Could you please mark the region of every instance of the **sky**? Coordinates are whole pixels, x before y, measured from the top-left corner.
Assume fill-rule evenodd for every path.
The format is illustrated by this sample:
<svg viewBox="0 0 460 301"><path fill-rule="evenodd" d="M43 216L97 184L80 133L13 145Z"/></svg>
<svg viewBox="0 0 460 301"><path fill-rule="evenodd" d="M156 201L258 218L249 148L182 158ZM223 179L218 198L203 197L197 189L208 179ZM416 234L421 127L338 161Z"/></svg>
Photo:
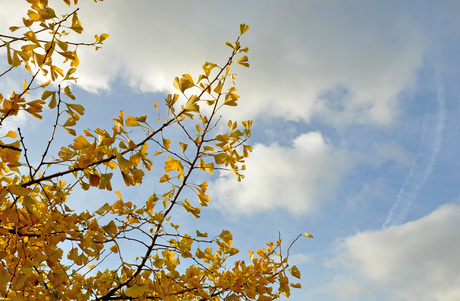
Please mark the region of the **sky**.
<svg viewBox="0 0 460 301"><path fill-rule="evenodd" d="M183 220L185 225L228 229L233 233L236 246L245 254L247 249L257 249L281 235L286 247L301 232L313 233L314 239L301 239L292 247L291 258L302 273L302 289L294 291L290 300L432 300L447 301L460 300L460 91L460 55L459 1L378 1L374 0L282 1L152 1L148 0L106 1L99 4L83 0L79 16L85 29L84 37L91 41L93 35L108 32L111 36L100 51L81 48L78 86L74 88L75 94L86 107L85 127L111 127L111 121L121 108L132 114L154 114L153 100L161 101L167 93L173 92L172 79L184 73L197 74L205 61L224 62L230 52L224 42L236 39L239 23L251 26L241 42L249 48L250 69L238 68L237 87L241 97L237 110L228 114L234 120L254 119L253 134L250 141L254 149L247 163L246 178L240 183L228 173L216 174L210 180L211 206L203 211L200 221ZM20 24L20 15L13 14L22 3L16 1L0 0L0 28L3 32L12 22ZM39 133L41 124L24 117L20 122L32 139ZM80 206L89 206L80 195ZM13 83L1 82L2 90Z"/></svg>

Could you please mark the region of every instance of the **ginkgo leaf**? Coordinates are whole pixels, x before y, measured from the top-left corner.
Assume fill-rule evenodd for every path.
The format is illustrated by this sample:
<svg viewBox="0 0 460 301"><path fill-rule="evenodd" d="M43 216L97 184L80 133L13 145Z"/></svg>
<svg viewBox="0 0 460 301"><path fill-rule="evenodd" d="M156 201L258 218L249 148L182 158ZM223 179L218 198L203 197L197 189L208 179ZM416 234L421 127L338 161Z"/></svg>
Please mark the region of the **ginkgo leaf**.
<svg viewBox="0 0 460 301"><path fill-rule="evenodd" d="M31 191L31 189L30 188L26 188L18 185L10 185L9 187L8 185L8 190L13 194L19 196L24 196L28 195Z"/></svg>
<svg viewBox="0 0 460 301"><path fill-rule="evenodd" d="M169 150L171 142L169 139L163 139L163 144L165 149L168 150Z"/></svg>
<svg viewBox="0 0 460 301"><path fill-rule="evenodd" d="M64 127L65 130L70 134L74 136L76 135L76 133L75 129Z"/></svg>
<svg viewBox="0 0 460 301"><path fill-rule="evenodd" d="M289 271L291 274L293 276L299 279L300 279L301 275L300 272L296 266L293 266Z"/></svg>
<svg viewBox="0 0 460 301"><path fill-rule="evenodd" d="M1 271L0 269L0 285L7 285L11 280L13 276L6 271L7 270L2 269Z"/></svg>
<svg viewBox="0 0 460 301"><path fill-rule="evenodd" d="M70 108L75 111L80 115L84 115L85 109L82 105L76 104L67 104L69 103L66 104L68 108Z"/></svg>
<svg viewBox="0 0 460 301"><path fill-rule="evenodd" d="M48 80L48 81L40 85L41 88L45 88L47 86L51 83L51 80Z"/></svg>
<svg viewBox="0 0 460 301"><path fill-rule="evenodd" d="M196 230L196 233L197 237L208 237L208 234L206 233L201 233L200 231Z"/></svg>
<svg viewBox="0 0 460 301"><path fill-rule="evenodd" d="M289 297L290 289L300 287L299 283L291 283L286 275L288 269L295 278L301 275L295 266L291 268L281 249L281 243L268 243L267 247L250 253L250 263L232 259L232 267L228 268L229 258L240 251L232 246L234 236L226 229L209 239L208 234L197 230L193 237L183 232L174 216L180 219L182 211L176 210L181 207L196 218L200 218L201 210L209 204L208 185L198 172L232 171L240 182L245 161L252 149L246 142L250 135L251 121L219 123L229 119L221 105L236 106L239 98L231 69L236 64L249 67L249 58L237 53L249 51L238 38L225 44L232 48L230 56L220 65L209 62L203 63L203 74L184 74L174 79L173 86L182 93L167 95L164 106L153 100L151 105L158 111L158 124L145 116L126 116L123 110L113 120L115 125L110 129L89 129L84 125L77 130L85 132L77 136L76 123L88 121L81 117L88 109L96 108L89 102L77 100L68 81L76 81L80 49L89 45L98 49L109 34L94 35L92 43L74 37L83 30L76 8L57 16L50 1L30 0L23 26L10 26L18 37L5 37L5 53L9 66L23 68L33 75L12 85L22 89L5 98L0 94L3 118L13 118L22 110L38 118L48 119L43 125L50 125L51 138L43 153L34 153L33 145L17 139L16 131L9 131L2 139L14 138L14 142L0 147L2 181L0 199L4 203L0 218L0 291L3 297L18 300L25 296L30 299L59 300L116 299L207 300L224 297L230 301L245 299L265 301L278 299L281 292ZM126 186L145 185L144 189L123 199L120 190L103 196L106 201L100 201L99 194L89 194L96 189L112 191L112 185L124 185L110 171L118 168ZM76 197L73 192L81 192L86 206L74 208ZM45 105L52 109L59 109L52 114L43 114ZM250 27L242 23L238 29L243 35ZM62 0L66 5L77 4L79 0ZM69 139L61 139L61 134L76 136ZM200 112L202 103L212 106ZM106 265L104 259L113 254L109 260L114 262ZM56 129L58 125L68 132L62 133ZM55 149L59 151L56 159L52 154ZM44 82L37 72L48 78ZM62 99L62 94L74 101ZM145 195L145 189L155 191ZM179 106L180 96L185 100ZM129 248L122 253L121 246ZM139 108L147 112L152 108ZM197 197L189 202L190 195ZM38 164L31 165L31 158ZM277 254L283 260L275 260Z"/></svg>
<svg viewBox="0 0 460 301"><path fill-rule="evenodd" d="M214 88L214 92L217 92L215 93L220 94L222 90L222 88L223 86L221 81L218 81L218 83L215 89Z"/></svg>
<svg viewBox="0 0 460 301"><path fill-rule="evenodd" d="M75 100L75 96L71 93L70 88L69 86L66 86L62 91L64 94L73 100Z"/></svg>
<svg viewBox="0 0 460 301"><path fill-rule="evenodd" d="M186 149L187 149L188 145L182 142L179 142L182 153L185 153Z"/></svg>
<svg viewBox="0 0 460 301"><path fill-rule="evenodd" d="M102 207L95 211L96 214L101 215L105 214L107 211L111 209L111 206L107 203L105 203Z"/></svg>
<svg viewBox="0 0 460 301"><path fill-rule="evenodd" d="M248 31L249 27L249 26L243 23L242 24L241 23L239 27L240 31L240 34L243 34Z"/></svg>
<svg viewBox="0 0 460 301"><path fill-rule="evenodd" d="M192 78L189 74L183 74L182 76L188 81L191 86L194 86L194 82Z"/></svg>
<svg viewBox="0 0 460 301"><path fill-rule="evenodd" d="M91 186L98 186L100 182L101 177L100 176L100 175L93 173L89 175L91 176L90 177L89 182Z"/></svg>
<svg viewBox="0 0 460 301"><path fill-rule="evenodd" d="M247 56L243 56L237 60L236 63L243 66L248 67L250 66L248 62L248 58Z"/></svg>
<svg viewBox="0 0 460 301"><path fill-rule="evenodd" d="M82 33L83 29L81 25L81 23L78 18L77 13L73 13L71 21L71 29L78 33Z"/></svg>
<svg viewBox="0 0 460 301"><path fill-rule="evenodd" d="M112 246L111 245L110 249L114 254L115 252L115 254L119 252L119 249L117 244L116 244Z"/></svg>
<svg viewBox="0 0 460 301"><path fill-rule="evenodd" d="M186 111L195 112L199 112L199 105L196 103L199 101L199 97L196 95L192 95L187 102L186 107L185 105L185 109Z"/></svg>
<svg viewBox="0 0 460 301"><path fill-rule="evenodd" d="M18 137L17 136L16 132L12 131L8 131L7 135L5 137L14 138Z"/></svg>
<svg viewBox="0 0 460 301"><path fill-rule="evenodd" d="M103 228L106 234L107 233L111 238L115 238L118 232L117 227L114 221L112 220L105 226Z"/></svg>

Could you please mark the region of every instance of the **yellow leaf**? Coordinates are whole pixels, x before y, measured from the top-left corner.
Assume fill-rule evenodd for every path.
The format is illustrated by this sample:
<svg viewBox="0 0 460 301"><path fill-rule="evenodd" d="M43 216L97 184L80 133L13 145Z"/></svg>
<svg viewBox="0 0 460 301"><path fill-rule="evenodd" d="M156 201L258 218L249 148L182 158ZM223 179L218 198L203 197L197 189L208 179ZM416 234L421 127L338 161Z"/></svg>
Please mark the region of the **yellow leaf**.
<svg viewBox="0 0 460 301"><path fill-rule="evenodd" d="M200 231L196 230L196 233L197 237L208 237L208 234L206 233L201 233Z"/></svg>
<svg viewBox="0 0 460 301"><path fill-rule="evenodd" d="M70 88L69 86L66 86L62 91L64 94L73 100L75 100L75 96L71 93Z"/></svg>
<svg viewBox="0 0 460 301"><path fill-rule="evenodd" d="M304 236L308 238L313 238L313 235L309 234L310 233L305 232Z"/></svg>
<svg viewBox="0 0 460 301"><path fill-rule="evenodd" d="M220 154L216 154L214 155L215 163L219 165L220 165L225 163L228 157L229 156L225 153L218 153Z"/></svg>
<svg viewBox="0 0 460 301"><path fill-rule="evenodd" d="M300 272L296 266L295 265L289 270L291 274L291 275L299 279L300 279L301 275Z"/></svg>
<svg viewBox="0 0 460 301"><path fill-rule="evenodd" d="M249 26L243 23L241 25L240 23L239 30L240 28L240 33L243 34L249 29Z"/></svg>
<svg viewBox="0 0 460 301"><path fill-rule="evenodd" d="M23 89L24 93L29 94L30 94L27 88L27 82L25 79L24 82Z"/></svg>
<svg viewBox="0 0 460 301"><path fill-rule="evenodd" d="M126 296L134 298L137 298L141 296L146 293L150 289L146 286L134 286L126 289L124 293L125 293Z"/></svg>
<svg viewBox="0 0 460 301"><path fill-rule="evenodd" d="M76 135L76 131L75 130L70 128L64 127L65 130L70 134L74 136Z"/></svg>
<svg viewBox="0 0 460 301"><path fill-rule="evenodd" d="M174 87L179 90L182 91L181 84L180 86L180 81L178 77L175 77L173 84Z"/></svg>
<svg viewBox="0 0 460 301"><path fill-rule="evenodd" d="M69 117L63 125L65 127L73 126L76 125L76 122L74 118L70 117ZM74 130L74 134L75 136L75 132Z"/></svg>
<svg viewBox="0 0 460 301"><path fill-rule="evenodd" d="M118 233L117 227L113 220L112 220L105 226L103 226L104 231L112 238L115 238Z"/></svg>
<svg viewBox="0 0 460 301"><path fill-rule="evenodd" d="M132 116L128 116L125 122L125 125L128 126L132 127L133 126L138 126L140 125L138 121L133 117Z"/></svg>
<svg viewBox="0 0 460 301"><path fill-rule="evenodd" d="M112 246L111 245L110 249L114 254L115 252L115 254L119 252L118 244L117 246L116 244Z"/></svg>
<svg viewBox="0 0 460 301"><path fill-rule="evenodd" d="M194 85L194 82L192 78L189 74L183 74L182 76L186 79L187 79L188 82L192 85Z"/></svg>
<svg viewBox="0 0 460 301"><path fill-rule="evenodd" d="M159 182L162 183L166 182L172 179L170 178L169 174L165 173L167 174L165 174L160 178Z"/></svg>
<svg viewBox="0 0 460 301"><path fill-rule="evenodd" d="M56 99L56 95L57 94L53 93L50 101L48 105L50 109L52 109L56 107L57 103Z"/></svg>
<svg viewBox="0 0 460 301"><path fill-rule="evenodd" d="M72 16L71 25L71 29L78 33L82 33L83 29L81 25L81 23L78 18L77 13L74 13Z"/></svg>
<svg viewBox="0 0 460 301"><path fill-rule="evenodd" d="M103 215L105 213L112 208L111 207L108 203L105 203L102 207L95 211L95 213L99 215Z"/></svg>
<svg viewBox="0 0 460 301"><path fill-rule="evenodd" d="M121 170L122 177L124 181L126 186L134 186L134 182L132 176L131 176L128 174L122 171Z"/></svg>
<svg viewBox="0 0 460 301"><path fill-rule="evenodd" d="M163 139L164 148L167 150L169 150L171 142L169 139Z"/></svg>
<svg viewBox="0 0 460 301"><path fill-rule="evenodd" d="M189 99L185 107L186 112L187 111L194 112L199 112L199 105L195 103L198 101L199 101L199 97L195 95L192 95Z"/></svg>
<svg viewBox="0 0 460 301"><path fill-rule="evenodd" d="M221 81L218 81L218 83L215 89L214 88L214 92L217 92L215 93L220 94L222 90L222 88L223 86Z"/></svg>
<svg viewBox="0 0 460 301"><path fill-rule="evenodd" d="M90 147L91 145L84 136L78 136L78 137L74 139L74 143L73 148L74 146L75 150L81 150Z"/></svg>
<svg viewBox="0 0 460 301"><path fill-rule="evenodd" d="M229 242L233 237L230 231L226 230L223 230L219 236L224 242Z"/></svg>
<svg viewBox="0 0 460 301"><path fill-rule="evenodd" d="M16 138L17 136L17 134L13 131L9 131L6 136L7 137L12 138Z"/></svg>
<svg viewBox="0 0 460 301"><path fill-rule="evenodd" d="M69 107L75 111L80 115L84 115L85 108L81 105L77 104L65 104Z"/></svg>
<svg viewBox="0 0 460 301"><path fill-rule="evenodd" d="M23 18L22 21L23 19L23 23L26 27L30 27L33 23L33 21L29 19Z"/></svg>
<svg viewBox="0 0 460 301"><path fill-rule="evenodd" d="M236 61L236 63L243 66L248 67L250 66L248 62L248 57L246 56L242 56L241 58Z"/></svg>
<svg viewBox="0 0 460 301"><path fill-rule="evenodd" d="M47 86L51 83L51 80L48 80L47 82L40 85L41 88L43 88Z"/></svg>
<svg viewBox="0 0 460 301"><path fill-rule="evenodd" d="M10 282L12 277L6 270L2 269L1 271L0 269L0 285L6 285Z"/></svg>
<svg viewBox="0 0 460 301"><path fill-rule="evenodd" d="M29 31L23 35L27 38L26 39L34 43L35 44L39 44L38 40L34 32L32 31Z"/></svg>
<svg viewBox="0 0 460 301"><path fill-rule="evenodd" d="M101 178L99 184L99 189L106 189L110 191L112 190L111 182L110 181L113 175L113 173L109 173L105 174L101 174Z"/></svg>
<svg viewBox="0 0 460 301"><path fill-rule="evenodd" d="M181 150L182 150L182 153L185 153L186 149L187 149L188 145L182 142L179 142Z"/></svg>
<svg viewBox="0 0 460 301"><path fill-rule="evenodd" d="M27 188L17 185L10 185L9 187L8 185L8 190L13 194L19 196L24 196L28 195L31 191L31 189Z"/></svg>

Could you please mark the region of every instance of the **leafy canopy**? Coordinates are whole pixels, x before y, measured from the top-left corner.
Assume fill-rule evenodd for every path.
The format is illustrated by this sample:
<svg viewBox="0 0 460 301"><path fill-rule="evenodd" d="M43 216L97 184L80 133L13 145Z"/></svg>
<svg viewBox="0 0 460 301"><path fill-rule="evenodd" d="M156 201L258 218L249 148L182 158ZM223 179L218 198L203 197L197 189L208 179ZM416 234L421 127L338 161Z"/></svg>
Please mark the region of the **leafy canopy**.
<svg viewBox="0 0 460 301"><path fill-rule="evenodd" d="M296 266L288 268L288 250L285 256L281 253L281 239L257 251L249 251L249 262L228 259L239 252L232 244L232 235L227 229L211 239L206 232L185 233L173 221L173 209L181 207L195 218L200 218L201 208L208 206L207 182L194 183L192 175L201 171L212 175L216 169L232 171L240 182L243 177L244 163L253 148L246 143L251 134L252 121L228 121L226 130L217 126L224 106L236 107L239 99L232 67L236 64L248 67L247 47L240 46L240 38L250 27L240 24L240 34L234 43L225 43L232 49L228 60L222 65L206 62L203 66L203 73L195 77L185 74L174 79L173 84L179 93L167 95L162 108L155 103L159 118L151 122L148 116L126 116L122 110L113 120L114 126L109 130L99 128L77 132L76 126L85 110L72 93L70 84L78 82L75 74L79 65L77 50L81 47L92 46L97 50L110 35L104 33L96 36L93 42L79 41L83 28L78 16L78 0L62 0L71 9L66 13L58 13L44 0L26 0L31 5L20 25L10 27L11 34L0 34L0 47L5 50L8 68L0 71L1 79L25 76L22 88L0 95L0 127L8 119L15 119L21 111L41 120L45 109L55 113L49 131L49 140L43 151L30 145L19 128L9 131L0 140L0 297L9 300L146 300L274 300L282 294L289 296L291 287L299 288L300 284L291 282L287 270L295 278L301 278ZM116 189L116 200L106 202L93 212L72 210L71 194L78 184L90 196L92 189L111 190L119 175L126 186L142 185L146 174L153 171L162 172L149 197L142 201L133 201ZM63 130L75 137L71 144L56 147L56 133ZM137 251L137 257L132 259L124 253L127 248ZM183 139L175 140L167 135L172 131L182 134ZM33 163L29 155L42 152L38 163Z"/></svg>

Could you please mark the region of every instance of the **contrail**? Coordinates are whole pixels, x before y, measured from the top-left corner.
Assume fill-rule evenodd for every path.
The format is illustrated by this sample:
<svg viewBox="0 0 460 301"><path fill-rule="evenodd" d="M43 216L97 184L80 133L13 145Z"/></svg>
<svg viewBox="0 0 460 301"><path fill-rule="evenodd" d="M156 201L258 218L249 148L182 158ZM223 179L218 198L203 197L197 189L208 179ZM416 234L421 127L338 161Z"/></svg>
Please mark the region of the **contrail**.
<svg viewBox="0 0 460 301"><path fill-rule="evenodd" d="M439 68L435 68L435 77L436 95L438 106L438 111L435 120L430 120L429 116L425 117L423 125L421 141L416 157L413 162L410 170L400 190L395 203L389 212L386 221L382 224L382 229L395 225L399 225L405 217L410 207L415 200L419 192L429 177L432 171L439 153L442 147L443 133L445 125L446 114L445 103L445 95L444 88L440 74Z"/></svg>

